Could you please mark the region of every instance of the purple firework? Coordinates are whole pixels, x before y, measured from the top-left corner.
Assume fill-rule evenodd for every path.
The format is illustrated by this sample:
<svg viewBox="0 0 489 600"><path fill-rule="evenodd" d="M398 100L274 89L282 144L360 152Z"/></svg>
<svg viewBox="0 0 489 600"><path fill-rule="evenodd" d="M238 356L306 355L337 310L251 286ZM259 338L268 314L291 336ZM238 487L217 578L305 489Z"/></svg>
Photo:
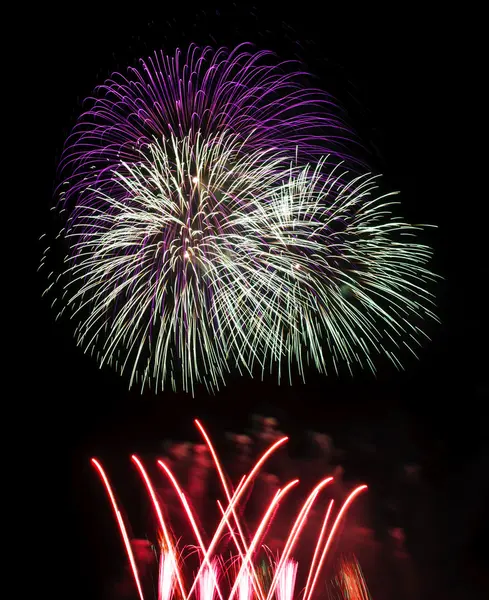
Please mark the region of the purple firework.
<svg viewBox="0 0 489 600"><path fill-rule="evenodd" d="M348 152L356 138L344 124L332 99L324 92L303 86L304 74L291 63L274 64L271 52L253 52L245 45L230 51L190 46L184 61L179 50L173 58L159 53L124 75L116 74L96 91L96 95L69 137L61 161L60 205L68 216L61 234L68 246L62 303L77 321L76 337L79 345L96 355L100 365L111 364L135 382L161 388L167 383L192 392L198 382L216 391L231 369L249 373L277 368L280 379L283 364L290 374L294 364L303 376L303 364L312 363L322 373L342 362L375 369L371 353L384 354L398 366L400 361L387 345L403 334L411 351L422 334L414 315L434 317L429 307L432 301L423 284L433 277L425 267L431 253L428 247L406 240L417 228L392 217L387 197L376 197L375 179L365 175L351 175L340 167L345 162L354 170L362 164Z"/></svg>
<svg viewBox="0 0 489 600"><path fill-rule="evenodd" d="M80 204L91 204L95 197L100 202L100 191L111 194L120 192L119 186L114 185L113 171L123 161L129 163L141 162L140 150L149 147L155 140L190 137L190 142L195 143L198 135L205 139L223 132L236 136L243 155L265 149L278 150L285 155L298 158L303 165L325 156L330 157L326 164L333 165L345 160L351 166L360 163L346 148L356 139L339 115L340 109L325 91L304 87L305 72L298 70L296 62L290 61L277 64L271 51L254 52L247 43L230 51L224 48L217 50L191 45L185 55L178 49L173 57L157 51L148 60L141 60L138 68L129 68L126 76L116 73L97 89L89 110L82 115L68 140L60 163L61 171L69 180L62 197L64 201L73 200Z"/></svg>

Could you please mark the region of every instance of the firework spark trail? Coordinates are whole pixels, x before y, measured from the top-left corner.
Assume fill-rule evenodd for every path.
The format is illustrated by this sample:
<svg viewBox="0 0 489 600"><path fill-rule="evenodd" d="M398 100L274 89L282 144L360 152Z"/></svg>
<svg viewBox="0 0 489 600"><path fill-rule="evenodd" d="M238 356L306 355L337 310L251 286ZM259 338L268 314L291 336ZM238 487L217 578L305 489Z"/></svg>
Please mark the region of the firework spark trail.
<svg viewBox="0 0 489 600"><path fill-rule="evenodd" d="M175 577L177 570L174 558L171 554L162 550L161 552L160 559L158 583L158 600L172 600L173 592L174 591Z"/></svg>
<svg viewBox="0 0 489 600"><path fill-rule="evenodd" d="M175 550L171 539L155 492L150 479L147 474L140 460L134 454L131 458L135 464L140 474L143 479L147 489L159 523L163 537L167 547L168 556L173 562L173 566L176 576L181 594L185 598L185 591L183 581L177 566L177 559L175 555Z"/></svg>
<svg viewBox="0 0 489 600"><path fill-rule="evenodd" d="M278 563L270 588L267 598L269 600L272 598L281 575L281 571L286 562L289 558L292 551L297 541L306 521L308 515L313 505L321 490L327 485L333 481L333 477L328 477L319 483L313 490L302 506L291 530L283 551L280 561Z"/></svg>
<svg viewBox="0 0 489 600"><path fill-rule="evenodd" d="M254 552L258 545L267 524L274 512L275 508L283 497L292 487L298 483L298 480L293 480L287 484L284 488L277 491L273 499L269 505L258 527L244 559L237 580L234 585L229 596L229 600L232 600L239 584L239 580L242 575L247 572Z"/></svg>
<svg viewBox="0 0 489 600"><path fill-rule="evenodd" d="M216 563L215 561L209 565L206 565L200 575L198 581L199 581L198 590L199 590L198 597L199 600L214 600L215 593L217 588L217 576Z"/></svg>
<svg viewBox="0 0 489 600"><path fill-rule="evenodd" d="M203 437L210 452L216 468L219 475L219 479L225 493L228 504L231 505L232 496L220 461L209 436L198 419L196 419L195 424ZM235 525L239 533L243 550L239 544L237 539L232 529L228 524L232 538L243 561L244 559L244 555L247 551L246 539L238 517L233 507L232 513ZM266 600L262 591L255 571L252 563L250 562L251 575L254 589L258 594L262 600ZM223 513L224 518L224 510Z"/></svg>
<svg viewBox="0 0 489 600"><path fill-rule="evenodd" d="M434 277L427 268L431 249L410 239L420 228L394 218L391 199L376 192L376 178L339 166L356 162L342 144L355 138L333 114L338 111L325 93L300 87L301 74L269 63L270 52L249 52L244 45L232 51L190 48L184 61L179 51L173 59L159 54L125 76L117 75L100 87L91 109L81 117L67 143L60 166L65 180L59 191L66 259L61 272L49 272L47 292L62 287L58 302L76 323L75 338L84 351L94 353L100 366L107 364L128 375L130 383L159 389L169 384L193 393L199 383L214 393L234 370L242 374L277 372L278 379L297 370L303 378L305 365L311 364L322 373L338 371L340 363L375 370L375 355L384 355L400 369L402 348L414 353L425 336L417 321L435 318L429 286Z"/></svg>
<svg viewBox="0 0 489 600"><path fill-rule="evenodd" d="M238 592L238 600L252 600L253 594L253 588L251 582L251 578L248 572L244 572L239 581Z"/></svg>
<svg viewBox="0 0 489 600"><path fill-rule="evenodd" d="M308 596L309 587L313 576L313 573L317 563L316 563L319 552L322 545L323 540L326 530L329 519L333 506L334 500L331 500L328 506L318 538L313 557L311 562L306 584L304 592L304 599Z"/></svg>
<svg viewBox="0 0 489 600"><path fill-rule="evenodd" d="M239 553L230 561L236 573L230 581L227 599L232 600L237 595L239 600L249 600L255 591L258 597L271 598L275 592L280 600L293 600L293 593L297 571L297 564L290 555L299 538L311 509L321 491L333 478L326 478L315 487L303 503L292 526L282 552L277 558L270 587L267 595L256 573L254 563L260 548L264 548L264 538L269 521L274 517L278 504L299 480L293 480L278 491L266 508L249 543L243 538L244 546L240 546L233 532L231 518L238 519L236 508L246 489L268 457L285 442L283 438L271 446L258 460L248 475L244 477L228 500L226 508L218 501L222 517L210 543L206 548L191 509L173 473L160 460L158 463L170 480L182 503L184 510L199 544L201 555L199 568L193 578L189 591L185 593L183 583L185 563L180 565L152 484L141 462L136 456L132 457L144 482L156 513L163 538L158 577L158 600L171 600L177 582L184 600L189 600L196 593L200 600L212 600L216 594L223 598L219 583L218 565L221 561L217 552L223 529L228 526ZM310 600L314 594L319 576L339 526L352 502L368 486L362 485L353 490L342 505L330 530L325 543L323 543L333 505L330 500L321 528L308 574L304 600ZM92 463L101 477L115 513L140 599L144 600L139 574L125 526L119 511L115 497L107 477L99 461L92 459ZM216 454L215 465L221 464ZM219 476L225 477L224 471L218 471ZM200 432L204 431L199 422ZM244 531L242 523L239 528ZM213 448L209 437L209 445Z"/></svg>
<svg viewBox="0 0 489 600"><path fill-rule="evenodd" d="M280 570L277 588L277 600L293 600L297 570L297 562L293 561L289 559Z"/></svg>
<svg viewBox="0 0 489 600"><path fill-rule="evenodd" d="M137 567L131 545L123 519L118 507L115 497L106 474L99 461L92 457L92 463L98 471L103 482L111 502L112 507L116 517L129 561L136 586L141 600L144 600L142 588Z"/></svg>
<svg viewBox="0 0 489 600"><path fill-rule="evenodd" d="M334 591L339 591L340 597L335 594L335 598L339 600L372 600L366 581L361 568L356 558L352 557L347 559L343 556L339 565L339 571L333 582Z"/></svg>
<svg viewBox="0 0 489 600"><path fill-rule="evenodd" d="M213 582L215 591L218 593L220 600L224 600L220 590L217 579L216 574L215 564L211 563L208 556L207 551L191 508L184 494L171 470L161 460L157 462L162 469L163 469L174 487L180 499L189 522L190 523L202 553L203 559L202 563L206 565L206 571L201 573L201 578L211 577L215 577L215 581Z"/></svg>
<svg viewBox="0 0 489 600"><path fill-rule="evenodd" d="M228 520L230 515L248 487L255 477L264 463L279 446L286 442L288 438L286 437L280 439L269 447L263 454L243 481L241 486L237 488L219 524L209 545L205 559L207 561L209 557L215 549L219 540L221 534L225 526L230 524ZM190 596L195 586L195 581L193 586L188 594ZM199 572L200 575L202 568L202 565Z"/></svg>
<svg viewBox="0 0 489 600"><path fill-rule="evenodd" d="M311 598L321 570L331 545L334 538L334 535L339 525L349 506L358 494L367 489L367 485L362 485L353 490L345 501L338 514L328 536L326 543L324 546L322 554L317 566L315 574L312 579L312 582L307 596L304 596L304 600L311 600Z"/></svg>

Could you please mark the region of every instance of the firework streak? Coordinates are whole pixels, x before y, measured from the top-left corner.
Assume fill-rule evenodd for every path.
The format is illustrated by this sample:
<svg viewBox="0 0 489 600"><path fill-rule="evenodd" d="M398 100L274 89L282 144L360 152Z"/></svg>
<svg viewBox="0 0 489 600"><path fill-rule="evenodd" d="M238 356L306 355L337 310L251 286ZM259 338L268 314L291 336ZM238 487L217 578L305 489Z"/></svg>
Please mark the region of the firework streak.
<svg viewBox="0 0 489 600"><path fill-rule="evenodd" d="M364 575L357 559L353 556L348 558L344 557L340 560L338 573L331 584L331 588L328 592L328 600L372 600L371 596L368 590Z"/></svg>
<svg viewBox="0 0 489 600"><path fill-rule="evenodd" d="M258 460L248 474L244 475L235 490L229 483L210 439L200 422L195 422L212 456L223 491L225 503L217 502L222 517L209 543L205 543L192 508L173 473L161 459L157 463L171 483L181 503L181 507L193 532L199 557L199 568L189 582L185 574L185 562L174 541L175 537L161 507L152 483L140 459L133 454L132 460L145 485L159 524L160 556L158 583L158 600L169 600L175 592L182 600L195 597L199 600L213 600L215 596L221 600L270 600L276 595L277 600L291 600L295 597L294 590L298 565L292 557L303 530L322 491L333 481L333 477L326 477L315 486L298 511L279 556L273 562L273 568L263 575L264 567L256 565L257 554L263 551L267 531L281 501L300 481L292 480L277 491L268 506L263 507L263 514L254 532L250 532L240 516L242 512L240 503L268 458L288 440L285 436L270 446ZM339 508L335 510L333 499L327 503L318 531L317 539L307 573L306 584L302 594L302 600L311 600L316 590L319 578L335 536L350 506L357 496L367 489L367 485L360 485L353 490ZM140 600L144 600L143 588L128 533L115 496L103 467L98 460L92 458L92 463L102 479L116 517ZM224 587L221 565L225 564L218 554L223 535L230 538L234 545L236 553L230 562L233 567L226 569L228 584Z"/></svg>
<svg viewBox="0 0 489 600"><path fill-rule="evenodd" d="M270 52L252 52L245 44L232 51L190 48L186 56L157 54L126 75L116 74L97 90L90 109L82 115L67 142L60 165L59 207L63 226L58 236L65 262L49 270L47 291L52 290L59 317L66 311L76 324L75 335L78 345L95 356L100 366L108 364L128 375L130 383L162 390L166 384L192 392L199 383L213 393L225 383L230 371L242 374L273 372L304 375L304 368L311 363L320 373L337 372L340 364L375 370L375 356L383 355L400 369L402 348L415 354L425 335L419 326L424 318L434 319L432 294L426 290L434 277L427 268L432 250L414 239L422 226L409 225L394 215L392 196L378 192L378 183L355 157L355 137L346 127L329 95L302 85L303 75L292 63L273 64ZM49 268L46 251L40 265Z"/></svg>

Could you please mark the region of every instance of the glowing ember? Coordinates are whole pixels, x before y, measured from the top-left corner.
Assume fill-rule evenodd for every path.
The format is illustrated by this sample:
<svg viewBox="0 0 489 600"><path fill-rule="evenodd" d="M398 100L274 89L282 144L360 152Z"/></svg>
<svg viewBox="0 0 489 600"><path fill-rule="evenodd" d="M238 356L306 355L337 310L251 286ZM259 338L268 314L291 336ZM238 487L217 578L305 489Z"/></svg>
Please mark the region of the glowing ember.
<svg viewBox="0 0 489 600"><path fill-rule="evenodd" d="M361 568L356 558L352 557L349 559L342 557L337 575L332 582L332 590L329 595L330 600L372 600Z"/></svg>

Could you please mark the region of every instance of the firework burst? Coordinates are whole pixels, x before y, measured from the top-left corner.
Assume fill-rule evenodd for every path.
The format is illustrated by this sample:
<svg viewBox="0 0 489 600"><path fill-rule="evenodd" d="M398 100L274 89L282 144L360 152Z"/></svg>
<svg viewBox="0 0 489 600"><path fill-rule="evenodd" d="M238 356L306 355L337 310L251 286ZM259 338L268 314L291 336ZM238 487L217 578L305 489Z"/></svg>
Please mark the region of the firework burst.
<svg viewBox="0 0 489 600"><path fill-rule="evenodd" d="M267 449L249 472L242 477L237 487L233 488L224 472L217 454L209 437L200 423L195 421L212 456L224 495L223 502L216 500L222 517L208 544L204 540L204 532L200 530L193 510L174 474L163 461L157 461L176 492L197 544L185 558L185 549L178 551L168 522L153 485L140 459L133 454L132 460L146 487L159 525L160 559L158 574L158 600L171 600L174 594L185 600L195 597L199 600L272 600L275 594L279 600L294 600L298 565L292 556L299 544L301 536L317 505L323 490L332 483L333 477L327 477L316 485L301 506L289 529L282 549L274 561L265 545L269 523L275 518L279 505L299 482L294 479L278 489L270 503L264 507L262 516L254 530L247 527L242 518L242 507L247 491L269 457L288 439L283 437ZM335 501L329 500L321 523L309 568L303 574L307 581L301 596L302 600L311 600L316 592L319 578L339 529L352 502L368 487L361 484L351 492L337 512L333 510ZM92 458L92 463L101 477L113 508L130 565L134 584L140 599L145 600L144 587L125 523L109 480L100 462ZM226 562L218 553L224 540L232 540L234 552ZM198 556L197 562L190 560L196 549Z"/></svg>
<svg viewBox="0 0 489 600"><path fill-rule="evenodd" d="M301 87L299 74L268 64L270 53L250 53L241 47L232 52L191 49L184 64L179 53L172 59L159 54L126 77L116 76L101 87L90 111L84 114L69 141L60 165L71 174L61 188L61 205L68 215L62 236L68 246L61 304L78 323L75 334L80 347L95 354L100 365L111 364L135 383L161 390L166 384L192 392L200 382L213 392L225 382L230 369L245 373L276 371L279 379L311 363L323 374L345 362L351 371L354 364L375 371L375 355L385 355L400 368L399 347L415 351L423 336L419 318L435 318L427 286L434 277L427 268L431 250L409 238L419 229L391 216L393 201L376 190L376 178L347 171L339 162L356 163L341 144L354 138L334 114L332 101L323 93Z"/></svg>

